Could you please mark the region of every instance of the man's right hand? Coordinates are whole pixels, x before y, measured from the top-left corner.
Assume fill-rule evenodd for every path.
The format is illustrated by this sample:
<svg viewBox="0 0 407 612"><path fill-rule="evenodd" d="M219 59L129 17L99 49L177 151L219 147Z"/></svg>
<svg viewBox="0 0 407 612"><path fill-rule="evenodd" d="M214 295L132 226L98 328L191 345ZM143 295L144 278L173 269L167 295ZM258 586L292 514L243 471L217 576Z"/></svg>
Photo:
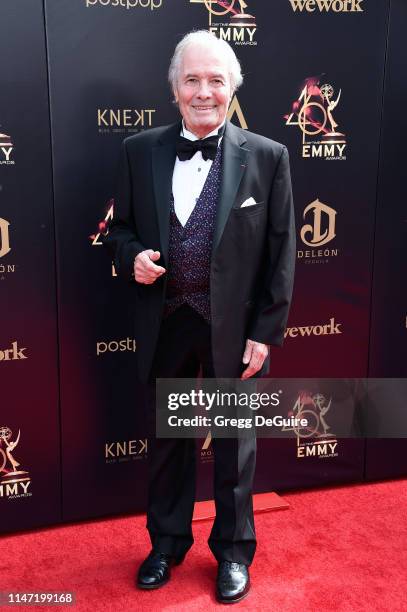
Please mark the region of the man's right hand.
<svg viewBox="0 0 407 612"><path fill-rule="evenodd" d="M160 258L160 252L149 249L141 252L136 256L134 263L134 276L136 281L143 284L153 284L160 276L166 272L166 269L153 263Z"/></svg>

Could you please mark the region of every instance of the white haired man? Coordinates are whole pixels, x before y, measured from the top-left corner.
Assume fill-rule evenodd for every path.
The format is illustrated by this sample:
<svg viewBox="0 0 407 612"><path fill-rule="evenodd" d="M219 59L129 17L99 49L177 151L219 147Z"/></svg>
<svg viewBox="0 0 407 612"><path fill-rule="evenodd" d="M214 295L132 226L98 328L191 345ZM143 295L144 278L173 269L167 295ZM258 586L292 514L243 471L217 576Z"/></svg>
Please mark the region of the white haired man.
<svg viewBox="0 0 407 612"><path fill-rule="evenodd" d="M168 77L183 120L173 125L152 129L124 140L114 217L104 242L113 257L117 273L134 285L138 375L143 382L153 386L156 378L193 378L201 368L204 377L248 378L266 373L268 362L268 345L282 345L292 292L295 254L294 217L288 155L285 146L234 126L226 118L228 107L242 79L239 63L230 45L203 30L186 35L176 47ZM256 548L252 501L252 485L255 467L256 443L255 438L213 439L215 518L208 544L218 563L216 590L218 601L232 604L246 596L250 588L249 570ZM195 496L195 440L152 438L149 443L150 468L147 523L153 549L138 570L137 583L141 589L159 588L169 580L171 567L182 561L193 542L191 526Z"/></svg>

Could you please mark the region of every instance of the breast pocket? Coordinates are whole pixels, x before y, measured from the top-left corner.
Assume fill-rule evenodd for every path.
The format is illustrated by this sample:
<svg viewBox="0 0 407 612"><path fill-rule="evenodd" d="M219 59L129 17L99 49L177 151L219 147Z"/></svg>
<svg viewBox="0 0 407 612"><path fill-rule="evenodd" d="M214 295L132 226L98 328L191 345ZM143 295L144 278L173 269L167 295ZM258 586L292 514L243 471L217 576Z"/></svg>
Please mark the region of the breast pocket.
<svg viewBox="0 0 407 612"><path fill-rule="evenodd" d="M260 202L255 205L239 208L232 208L228 224L228 235L230 239L238 249L240 255L243 254L252 256L260 248L260 244L264 238L264 234L267 225L266 218L266 212L267 210L265 202Z"/></svg>
<svg viewBox="0 0 407 612"><path fill-rule="evenodd" d="M262 201L255 204L248 206L236 208L232 208L232 210L236 216L253 216L258 215L264 212L265 206L265 201Z"/></svg>

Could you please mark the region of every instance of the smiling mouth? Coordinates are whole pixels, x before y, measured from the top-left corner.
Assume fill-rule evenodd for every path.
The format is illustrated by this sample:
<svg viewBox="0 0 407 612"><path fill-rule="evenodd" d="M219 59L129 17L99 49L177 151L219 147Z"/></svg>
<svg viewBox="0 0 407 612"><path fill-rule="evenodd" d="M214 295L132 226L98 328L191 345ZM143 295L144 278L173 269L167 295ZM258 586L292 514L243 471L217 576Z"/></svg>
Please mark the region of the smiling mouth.
<svg viewBox="0 0 407 612"><path fill-rule="evenodd" d="M212 106L194 106L193 108L196 110L201 111L208 110L212 110L216 107Z"/></svg>

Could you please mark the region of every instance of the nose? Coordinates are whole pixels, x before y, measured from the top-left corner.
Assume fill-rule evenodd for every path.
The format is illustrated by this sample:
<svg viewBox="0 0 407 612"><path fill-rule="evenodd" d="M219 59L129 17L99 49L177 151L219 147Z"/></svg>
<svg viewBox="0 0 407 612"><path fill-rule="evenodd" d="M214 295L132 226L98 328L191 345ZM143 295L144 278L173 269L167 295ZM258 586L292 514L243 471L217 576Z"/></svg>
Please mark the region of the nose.
<svg viewBox="0 0 407 612"><path fill-rule="evenodd" d="M197 93L197 97L201 99L207 99L211 97L211 91L208 82L205 80L201 80L199 84L199 89Z"/></svg>

